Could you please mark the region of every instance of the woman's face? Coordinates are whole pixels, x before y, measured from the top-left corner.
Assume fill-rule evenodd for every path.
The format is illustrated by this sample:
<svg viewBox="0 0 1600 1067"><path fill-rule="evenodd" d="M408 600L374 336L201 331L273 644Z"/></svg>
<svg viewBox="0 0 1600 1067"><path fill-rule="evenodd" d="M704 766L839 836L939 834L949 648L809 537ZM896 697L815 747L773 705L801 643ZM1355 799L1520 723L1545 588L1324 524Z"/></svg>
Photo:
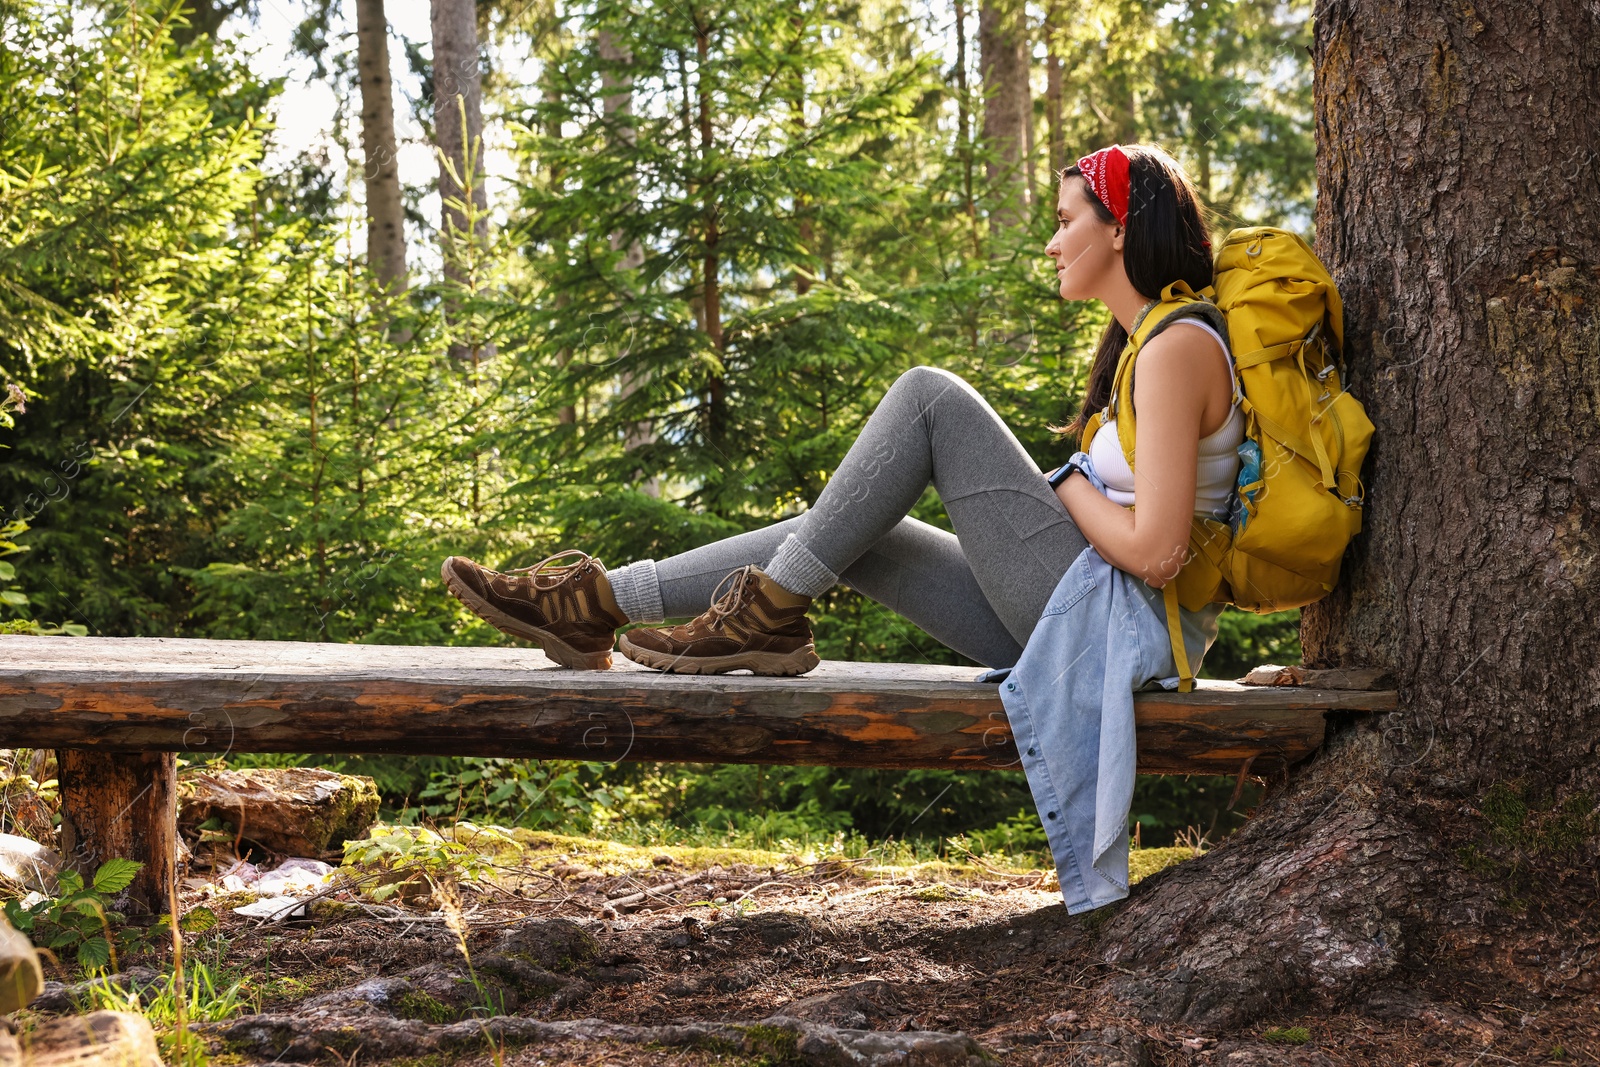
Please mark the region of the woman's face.
<svg viewBox="0 0 1600 1067"><path fill-rule="evenodd" d="M1116 223L1103 221L1092 206L1086 180L1080 175L1072 175L1061 182L1058 197L1058 229L1044 251L1056 264L1060 297L1071 300L1086 300L1100 297L1109 290L1108 281L1126 277L1122 253L1126 235L1125 230Z"/></svg>

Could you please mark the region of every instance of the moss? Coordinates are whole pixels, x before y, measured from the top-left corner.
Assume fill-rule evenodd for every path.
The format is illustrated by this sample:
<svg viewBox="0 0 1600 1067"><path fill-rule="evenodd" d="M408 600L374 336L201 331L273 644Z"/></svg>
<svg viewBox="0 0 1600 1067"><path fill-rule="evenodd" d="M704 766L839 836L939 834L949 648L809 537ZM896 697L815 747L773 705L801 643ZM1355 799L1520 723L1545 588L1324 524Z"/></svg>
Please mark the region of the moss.
<svg viewBox="0 0 1600 1067"><path fill-rule="evenodd" d="M1287 1028L1272 1028L1265 1031L1261 1034L1261 1039L1268 1042L1298 1045L1306 1044L1310 1039L1310 1034L1308 1028L1301 1026Z"/></svg>
<svg viewBox="0 0 1600 1067"><path fill-rule="evenodd" d="M914 890L908 895L913 899L926 902L935 902L959 899L967 899L978 895L958 885L953 885L946 883L937 883Z"/></svg>
<svg viewBox="0 0 1600 1067"><path fill-rule="evenodd" d="M1493 878L1502 876L1506 866L1497 862L1487 855L1476 845L1466 845L1455 850L1457 860L1463 869L1481 877Z"/></svg>
<svg viewBox="0 0 1600 1067"><path fill-rule="evenodd" d="M361 917L366 913L357 905L327 898L323 898L313 902L310 911L311 917L315 920L326 922L330 922L349 917Z"/></svg>
<svg viewBox="0 0 1600 1067"><path fill-rule="evenodd" d="M517 829L510 832L519 843L532 850L549 851L551 855L529 857L530 866L545 867L580 861L609 876L654 867L656 855L666 855L673 859L675 868L689 871L736 864L746 864L761 867L790 866L793 858L783 853L767 850L717 847L660 845L645 847L542 831Z"/></svg>
<svg viewBox="0 0 1600 1067"><path fill-rule="evenodd" d="M1491 834L1499 843L1515 846L1521 843L1528 810L1519 790L1505 783L1497 783L1489 789L1480 802L1480 809L1490 828Z"/></svg>
<svg viewBox="0 0 1600 1067"><path fill-rule="evenodd" d="M1574 855L1581 851L1589 838L1600 831L1600 820L1595 795L1584 790L1569 796L1558 809L1547 816L1536 837L1540 851L1558 854Z"/></svg>
<svg viewBox="0 0 1600 1067"><path fill-rule="evenodd" d="M395 998L393 1003L395 1014L402 1018L418 1020L434 1024L441 1024L457 1021L459 1014L455 1009L420 990L410 990Z"/></svg>
<svg viewBox="0 0 1600 1067"><path fill-rule="evenodd" d="M1482 797L1479 808L1488 826L1491 840L1498 845L1519 850L1531 856L1572 856L1581 852L1587 839L1600 831L1600 814L1596 810L1596 798L1592 792L1580 791L1569 796L1558 806L1542 807L1529 803L1526 786L1519 780L1495 783Z"/></svg>
<svg viewBox="0 0 1600 1067"><path fill-rule="evenodd" d="M760 1057L757 1062L774 1066L802 1063L798 1047L799 1035L793 1030L756 1023L741 1027L744 1036L745 1052Z"/></svg>
<svg viewBox="0 0 1600 1067"><path fill-rule="evenodd" d="M373 823L379 810L380 799L374 780L365 776L341 775L341 788L334 793L329 803L308 823L303 832L306 839L314 842L325 841L324 848L337 848L347 839L361 837Z"/></svg>
<svg viewBox="0 0 1600 1067"><path fill-rule="evenodd" d="M256 1064L260 1062L260 1057L246 1052L225 1049L221 1051L208 1053L205 1059L206 1067L243 1067L247 1064Z"/></svg>
<svg viewBox="0 0 1600 1067"><path fill-rule="evenodd" d="M1193 849L1185 846L1131 849L1129 855L1129 871L1130 885L1178 863L1195 857Z"/></svg>
<svg viewBox="0 0 1600 1067"><path fill-rule="evenodd" d="M327 1045L348 1057L352 1057L371 1038L358 1028L353 1026L339 1027L326 1038Z"/></svg>
<svg viewBox="0 0 1600 1067"><path fill-rule="evenodd" d="M315 988L313 984L300 979L288 976L280 976L264 980L257 987L258 996L263 1005L299 1000L312 994Z"/></svg>

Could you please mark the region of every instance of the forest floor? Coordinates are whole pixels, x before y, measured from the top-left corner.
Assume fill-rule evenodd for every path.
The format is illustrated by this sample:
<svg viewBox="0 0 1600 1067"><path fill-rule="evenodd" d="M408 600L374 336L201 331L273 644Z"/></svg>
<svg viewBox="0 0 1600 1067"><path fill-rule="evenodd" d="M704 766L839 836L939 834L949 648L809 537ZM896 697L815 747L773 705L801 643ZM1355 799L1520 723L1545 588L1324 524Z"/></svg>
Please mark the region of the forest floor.
<svg viewBox="0 0 1600 1067"><path fill-rule="evenodd" d="M232 912L242 900L190 881L183 904L208 907L218 924L193 940L188 962L218 984L241 981L250 1013L197 1024L213 1065L297 1062L417 1065L868 1064L1278 1065L1600 1064L1600 996L1540 996L1510 983L1493 989L1439 975L1392 987L1360 1008L1291 1010L1246 1032L1206 1033L1145 1024L1095 991L1109 969L1096 949L1096 931L1119 905L1068 917L1049 871L1017 871L982 861L901 866L743 850L643 848L519 831L493 845L388 871L311 904L309 916L271 923ZM1191 850L1136 850L1134 869L1151 879ZM84 1007L84 988L50 987L59 1008ZM123 959L125 982L162 959ZM385 882L392 888L374 904L370 887ZM661 887L638 903L628 896Z"/></svg>

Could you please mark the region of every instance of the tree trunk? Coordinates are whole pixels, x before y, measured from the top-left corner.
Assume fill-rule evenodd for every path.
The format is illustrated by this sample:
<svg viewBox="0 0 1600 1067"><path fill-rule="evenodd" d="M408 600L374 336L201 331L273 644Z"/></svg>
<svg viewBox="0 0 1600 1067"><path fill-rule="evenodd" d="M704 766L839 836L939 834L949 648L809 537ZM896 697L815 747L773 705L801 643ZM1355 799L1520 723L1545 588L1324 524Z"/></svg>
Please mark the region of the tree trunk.
<svg viewBox="0 0 1600 1067"><path fill-rule="evenodd" d="M617 42L615 35L609 31L600 31L597 42L598 52L607 65L602 71L603 110L618 143L630 149L636 142L636 135L628 120L633 112L632 52ZM625 451L632 451L653 443L656 439L651 421L647 419L630 423L625 434L623 446ZM615 268L629 277L643 265L645 257L642 243L636 238L628 242L626 251ZM619 400L625 402L640 389L640 379L633 369L624 366L619 375ZM647 496L659 498L661 490L659 478L641 469L635 472L636 487ZM617 230L608 237L612 251L621 251L627 237ZM631 296L634 290L631 281L624 281L621 288ZM625 347L626 337L613 342Z"/></svg>
<svg viewBox="0 0 1600 1067"><path fill-rule="evenodd" d="M384 0L357 0L358 73L362 102L362 143L365 160L364 176L368 225L368 263L382 287L396 293L406 288L406 259L401 188L399 178Z"/></svg>
<svg viewBox="0 0 1600 1067"><path fill-rule="evenodd" d="M701 190L705 230L705 248L703 260L703 301L704 329L719 358L725 346L720 311L719 267L719 233L716 176L713 168L714 134L711 107L712 86L708 76L710 28L697 26L697 50L698 64L696 77L700 150L704 180ZM725 380L719 370L708 381L707 416L707 436L714 445L721 443L725 422Z"/></svg>
<svg viewBox="0 0 1600 1067"><path fill-rule="evenodd" d="M172 23L171 34L173 41L181 47L185 46L202 37L214 39L226 20L246 8L246 0L187 0L182 7L183 23Z"/></svg>
<svg viewBox="0 0 1600 1067"><path fill-rule="evenodd" d="M985 100L981 135L992 157L986 171L996 205L990 216L996 227L1007 228L1026 224L1031 190L1027 177L1026 159L1032 115L1030 83L1030 56L1025 7L1021 0L983 0L979 16L980 64Z"/></svg>
<svg viewBox="0 0 1600 1067"><path fill-rule="evenodd" d="M1596 198L1600 73L1593 7L1574 0L1547 0L1515 10L1464 7L1438 0L1383 7L1322 0L1314 18L1318 250L1344 297L1346 380L1377 426L1367 465L1364 522L1335 593L1303 611L1302 638L1308 665L1364 664L1394 671L1401 705L1369 722L1333 723L1325 749L1275 783L1250 823L1208 855L1142 882L1102 933L1106 961L1118 969L1105 988L1150 1020L1237 1027L1300 1004L1350 1005L1400 981L1420 987L1416 1000L1501 998L1540 1012L1545 998L1593 992L1593 944L1600 940L1600 901L1593 868L1600 775L1596 601L1600 598L1600 208Z"/></svg>
<svg viewBox="0 0 1600 1067"><path fill-rule="evenodd" d="M482 160L481 86L475 0L431 0L431 26L433 62L435 141L440 155L441 239L445 277L469 290L475 285L470 266L470 245L487 239L487 207ZM449 346L452 357L472 359L472 346L458 342ZM470 224L465 207L470 202L477 218ZM453 301L445 305L448 319Z"/></svg>
<svg viewBox="0 0 1600 1067"><path fill-rule="evenodd" d="M565 404L558 408L558 423L562 425L575 425L577 421L577 410L575 405ZM552 164L546 171L546 178L552 191L560 189L562 181L561 170ZM571 350L562 347L555 356L558 368L565 369L571 361ZM545 133L552 138L559 138L561 134L561 123L559 118L552 117ZM562 290L556 293L554 298L557 308L564 308L570 305L570 295ZM545 103L552 104L557 103L559 97L554 87L547 85L544 90Z"/></svg>
<svg viewBox="0 0 1600 1067"><path fill-rule="evenodd" d="M97 867L115 857L143 863L130 886L115 901L118 910L149 913L165 910L176 858L175 755L171 752L124 753L62 747L57 751L60 801L62 818L60 843L63 857L89 881Z"/></svg>
<svg viewBox="0 0 1600 1067"><path fill-rule="evenodd" d="M1064 64L1062 54L1064 43L1064 27L1067 16L1064 0L1051 0L1047 7L1042 34L1046 49L1046 86L1045 109L1048 141L1049 195L1055 196L1056 176L1068 163L1066 158L1064 100Z"/></svg>
<svg viewBox="0 0 1600 1067"><path fill-rule="evenodd" d="M967 10L963 0L954 0L957 59L955 68L958 110L958 149L962 167L964 206L968 218L974 256L981 257L981 240L978 226L974 188L974 166L973 145L970 132L971 125L967 49Z"/></svg>

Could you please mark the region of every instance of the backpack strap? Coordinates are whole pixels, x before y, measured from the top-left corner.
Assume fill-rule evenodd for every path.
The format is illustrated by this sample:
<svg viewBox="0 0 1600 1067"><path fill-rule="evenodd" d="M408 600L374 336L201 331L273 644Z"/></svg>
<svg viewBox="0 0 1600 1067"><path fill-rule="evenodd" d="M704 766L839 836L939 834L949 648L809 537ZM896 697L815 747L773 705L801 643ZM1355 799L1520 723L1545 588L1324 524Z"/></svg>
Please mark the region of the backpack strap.
<svg viewBox="0 0 1600 1067"><path fill-rule="evenodd" d="M1144 345L1172 324L1191 317L1207 321L1226 337L1228 329L1225 315L1212 299L1214 288L1208 284L1197 293L1181 278L1164 287L1158 300L1142 309L1129 332L1129 340L1120 357L1113 376L1109 408L1116 412L1117 437L1130 470L1135 469L1135 418L1133 404L1133 375L1135 362ZM1103 415L1101 420L1085 430L1097 430L1104 420ZM1087 431L1083 437L1087 439L1093 435Z"/></svg>
<svg viewBox="0 0 1600 1067"><path fill-rule="evenodd" d="M1189 693L1194 687L1194 678L1190 668L1183 638L1176 579L1165 582L1162 589L1170 639L1173 651L1174 659L1179 675L1179 692Z"/></svg>

